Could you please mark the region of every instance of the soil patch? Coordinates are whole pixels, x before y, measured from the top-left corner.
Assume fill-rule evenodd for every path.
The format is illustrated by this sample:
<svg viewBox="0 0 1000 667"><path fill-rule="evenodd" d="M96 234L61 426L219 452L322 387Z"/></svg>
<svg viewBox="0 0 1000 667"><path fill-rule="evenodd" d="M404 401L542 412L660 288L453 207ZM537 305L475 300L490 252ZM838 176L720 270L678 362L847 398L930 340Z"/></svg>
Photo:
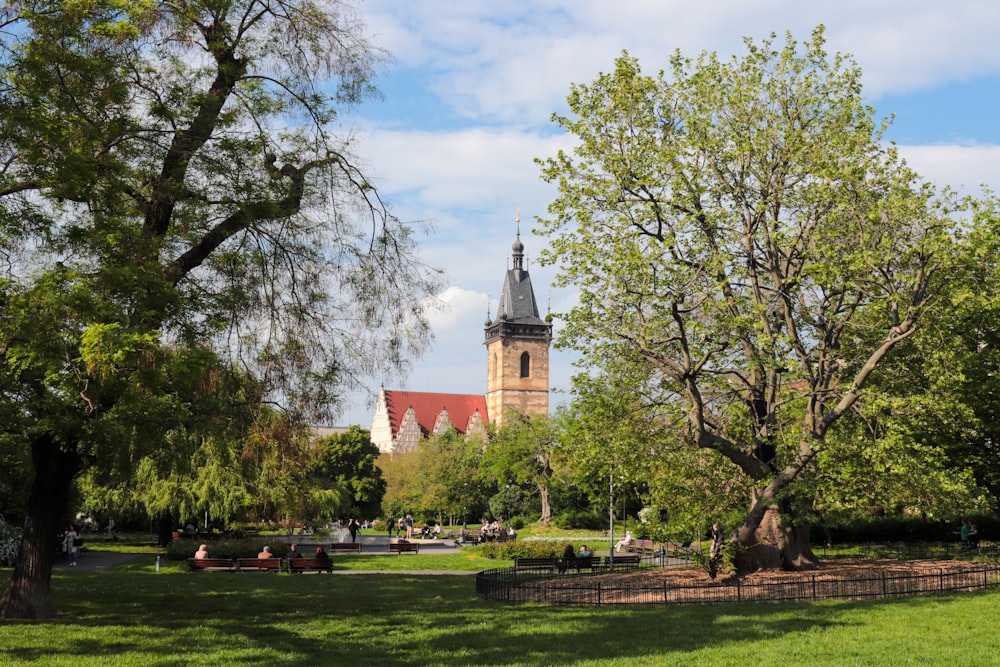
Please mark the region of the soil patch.
<svg viewBox="0 0 1000 667"><path fill-rule="evenodd" d="M695 567L657 569L610 575L557 577L525 581L516 586L518 600L560 604L661 604L716 603L756 601L810 601L826 599L870 599L975 590L997 586L1000 581L999 565L962 561L925 560L839 559L824 563L816 570L798 572L760 571L740 577L726 576L712 580L704 569Z"/></svg>

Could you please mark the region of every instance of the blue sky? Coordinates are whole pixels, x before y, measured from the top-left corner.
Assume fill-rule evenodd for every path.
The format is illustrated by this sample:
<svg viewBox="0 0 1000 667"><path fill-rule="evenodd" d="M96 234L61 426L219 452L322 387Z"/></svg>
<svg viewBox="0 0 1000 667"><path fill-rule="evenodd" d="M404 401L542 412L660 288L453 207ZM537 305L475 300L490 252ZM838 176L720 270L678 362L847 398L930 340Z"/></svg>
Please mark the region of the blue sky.
<svg viewBox="0 0 1000 667"><path fill-rule="evenodd" d="M356 5L373 41L393 54L394 62L377 82L385 99L361 107L349 120L359 140L358 151L394 212L402 219L430 225L420 248L425 263L445 270L448 287L439 295L431 319L437 340L413 366L409 375L372 378L368 392L356 394L337 423L370 426L377 388L470 393L485 392L486 362L482 327L489 299L495 305L515 232L515 214L521 211L522 233L537 299L557 312L572 303L573 293L549 289L554 270L532 262L544 242L531 234L534 218L542 215L555 193L540 180L534 158L548 156L569 143L548 120L553 112L562 110L571 84L591 82L627 49L649 73L665 67L676 48L693 57L705 50L727 55L744 53L743 37L761 41L773 32L805 41L818 23L826 26L827 50L852 54L864 72L865 94L880 116L896 115L889 135L908 162L928 179L972 192L981 184L1000 185L1000 3L995 0L841 0L835 3L794 0L617 0L497 0L492 2L431 0L369 0ZM554 389L569 389L572 356L553 349L551 383Z"/></svg>

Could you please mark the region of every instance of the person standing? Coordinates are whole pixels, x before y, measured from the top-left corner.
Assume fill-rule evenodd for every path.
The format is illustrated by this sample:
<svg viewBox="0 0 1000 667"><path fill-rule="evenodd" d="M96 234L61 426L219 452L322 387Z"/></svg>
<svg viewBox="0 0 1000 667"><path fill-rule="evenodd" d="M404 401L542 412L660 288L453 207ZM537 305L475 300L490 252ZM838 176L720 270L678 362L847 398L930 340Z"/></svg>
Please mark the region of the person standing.
<svg viewBox="0 0 1000 667"><path fill-rule="evenodd" d="M70 524L69 528L66 533L64 539L64 543L69 562L68 564L71 568L77 566L80 547L82 546L82 539L80 535L78 527L74 524Z"/></svg>
<svg viewBox="0 0 1000 667"><path fill-rule="evenodd" d="M390 515L387 520L387 537L391 538L395 527L396 526L396 522L394 517Z"/></svg>
<svg viewBox="0 0 1000 667"><path fill-rule="evenodd" d="M351 536L351 542L354 543L356 542L359 528L359 524L354 517L350 517L348 524L348 529Z"/></svg>
<svg viewBox="0 0 1000 667"><path fill-rule="evenodd" d="M407 541L412 540L413 534L413 520L411 514L407 514L405 519L406 531L406 537Z"/></svg>

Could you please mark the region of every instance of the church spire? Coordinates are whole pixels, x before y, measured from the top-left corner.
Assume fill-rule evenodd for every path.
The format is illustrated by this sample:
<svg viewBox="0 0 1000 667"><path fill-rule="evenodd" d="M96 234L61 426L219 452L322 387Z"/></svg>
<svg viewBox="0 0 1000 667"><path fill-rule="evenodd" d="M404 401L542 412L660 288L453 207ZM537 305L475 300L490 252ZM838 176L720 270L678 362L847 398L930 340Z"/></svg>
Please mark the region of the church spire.
<svg viewBox="0 0 1000 667"><path fill-rule="evenodd" d="M524 269L523 262L523 256L524 246L520 239L520 213L518 209L516 216L516 238L512 246L513 268L516 271L521 271Z"/></svg>

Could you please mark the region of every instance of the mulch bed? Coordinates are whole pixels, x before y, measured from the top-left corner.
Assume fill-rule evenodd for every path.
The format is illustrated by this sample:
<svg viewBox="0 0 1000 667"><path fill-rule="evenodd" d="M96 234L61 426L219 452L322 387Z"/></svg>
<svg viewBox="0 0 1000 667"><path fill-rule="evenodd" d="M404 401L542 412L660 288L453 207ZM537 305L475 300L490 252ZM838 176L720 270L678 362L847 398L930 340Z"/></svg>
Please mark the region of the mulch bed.
<svg viewBox="0 0 1000 667"><path fill-rule="evenodd" d="M740 577L723 575L713 581L704 569L696 567L643 570L629 573L596 576L548 578L524 583L518 586L520 600L565 604L671 604L752 601L807 601L825 599L867 599L973 590L998 585L999 574L996 565L963 561L924 560L838 559L824 563L816 570L798 572L760 571Z"/></svg>

